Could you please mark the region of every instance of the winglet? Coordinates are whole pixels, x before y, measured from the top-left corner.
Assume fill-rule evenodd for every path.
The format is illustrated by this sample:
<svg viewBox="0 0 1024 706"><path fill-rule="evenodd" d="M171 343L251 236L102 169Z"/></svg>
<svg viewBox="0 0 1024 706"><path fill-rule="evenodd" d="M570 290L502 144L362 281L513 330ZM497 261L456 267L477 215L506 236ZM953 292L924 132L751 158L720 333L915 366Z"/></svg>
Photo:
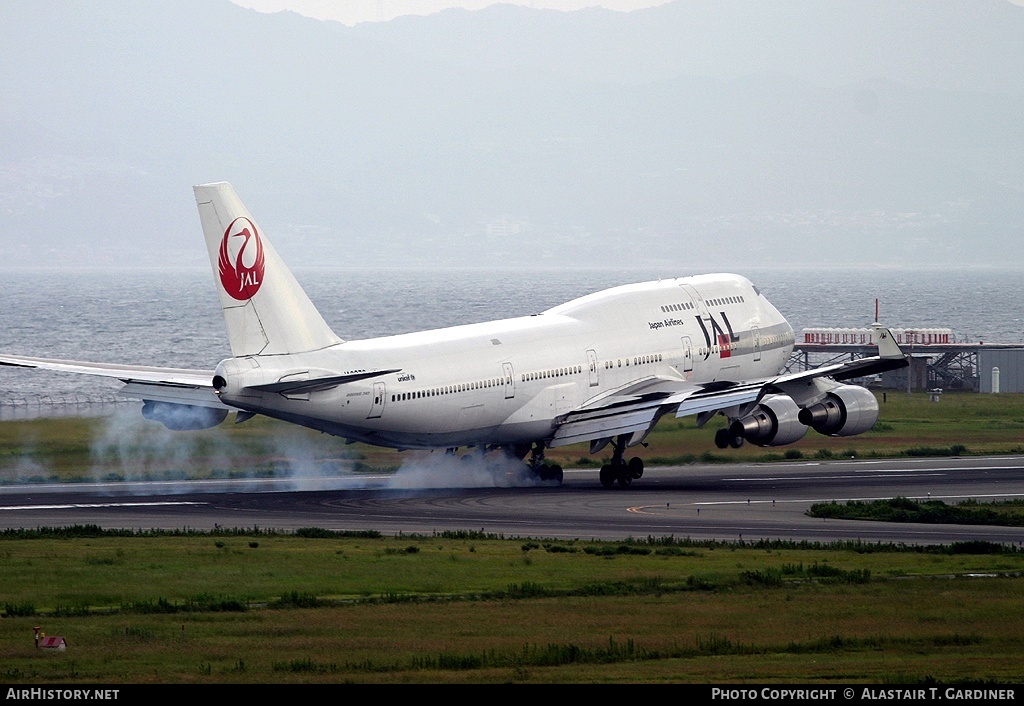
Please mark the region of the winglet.
<svg viewBox="0 0 1024 706"><path fill-rule="evenodd" d="M878 348L878 356L883 359L905 359L905 355L897 343L890 330L878 324L872 325L873 333L873 340Z"/></svg>

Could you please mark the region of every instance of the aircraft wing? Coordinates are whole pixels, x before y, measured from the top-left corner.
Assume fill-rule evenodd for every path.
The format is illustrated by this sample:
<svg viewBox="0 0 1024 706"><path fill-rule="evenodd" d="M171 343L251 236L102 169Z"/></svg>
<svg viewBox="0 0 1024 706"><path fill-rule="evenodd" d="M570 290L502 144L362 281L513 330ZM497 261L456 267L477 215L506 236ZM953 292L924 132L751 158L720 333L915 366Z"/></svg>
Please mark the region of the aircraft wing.
<svg viewBox="0 0 1024 706"><path fill-rule="evenodd" d="M719 411L736 407L738 416L747 415L766 394L775 393L790 394L816 380L824 378L836 381L876 374L908 366L908 360L887 329L879 328L876 335L880 354L867 358L753 381L719 381L701 384L678 379L653 377L644 379L596 397L561 417L549 446L554 447L628 434L632 435L627 445L631 446L641 442L662 416L672 413L676 416L703 415L702 423Z"/></svg>
<svg viewBox="0 0 1024 706"><path fill-rule="evenodd" d="M91 375L117 379L126 384L118 393L143 399L220 409L227 408L215 394L212 385L213 371L152 367L148 366L118 365L6 355L0 355L0 365L48 370Z"/></svg>
<svg viewBox="0 0 1024 706"><path fill-rule="evenodd" d="M701 385L679 380L660 379L650 383L642 391L629 388L605 395L571 411L562 417L549 446L556 447L590 440L607 438L632 433L636 443L643 439L661 416L673 412L677 417L707 413L735 406L755 403L765 392L765 381L745 383L712 383Z"/></svg>
<svg viewBox="0 0 1024 706"><path fill-rule="evenodd" d="M837 380L846 380L857 377L863 377L906 367L909 363L907 357L900 348L888 329L878 327L875 332L878 345L878 355L872 357L825 366L797 373L793 373L775 378L772 383L779 391L784 392L787 385L824 376Z"/></svg>

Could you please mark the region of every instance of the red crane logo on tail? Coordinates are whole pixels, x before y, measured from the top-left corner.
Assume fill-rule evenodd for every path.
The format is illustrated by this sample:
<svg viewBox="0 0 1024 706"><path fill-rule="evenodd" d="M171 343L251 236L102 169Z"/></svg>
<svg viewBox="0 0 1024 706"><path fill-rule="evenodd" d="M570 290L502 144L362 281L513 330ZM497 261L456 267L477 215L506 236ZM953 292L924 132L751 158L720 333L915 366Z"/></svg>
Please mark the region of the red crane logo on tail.
<svg viewBox="0 0 1024 706"><path fill-rule="evenodd" d="M244 216L234 219L225 231L220 248L218 261L220 280L225 291L233 298L241 301L248 300L256 294L260 287L264 277L265 257L261 238L254 223Z"/></svg>

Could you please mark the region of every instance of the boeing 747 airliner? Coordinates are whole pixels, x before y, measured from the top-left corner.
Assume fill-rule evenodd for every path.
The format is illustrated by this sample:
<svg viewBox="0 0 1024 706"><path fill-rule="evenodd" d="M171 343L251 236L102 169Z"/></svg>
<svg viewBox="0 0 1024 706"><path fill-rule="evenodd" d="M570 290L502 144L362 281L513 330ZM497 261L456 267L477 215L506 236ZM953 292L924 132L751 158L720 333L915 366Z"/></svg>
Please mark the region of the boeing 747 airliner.
<svg viewBox="0 0 1024 706"><path fill-rule="evenodd" d="M142 414L178 431L216 426L235 410L239 422L260 414L326 432L353 441L401 449L498 449L524 460L541 479L562 482L562 468L544 461L544 449L587 441L593 454L611 444L611 460L599 473L603 486L628 485L644 472L641 458L625 459L626 449L642 443L663 415L696 415L699 426L720 412L730 420L714 439L721 449L748 442L769 447L796 442L811 428L831 436L859 435L874 426L879 408L871 391L844 381L906 366L907 359L886 329L875 327L878 356L797 373L781 374L795 341L790 324L749 280L733 274L709 274L622 286L590 294L535 315L365 340L343 340L328 327L229 183L213 183L194 188L233 356L209 371L103 364L1 355L0 364L109 376L124 381L123 394L144 400Z"/></svg>

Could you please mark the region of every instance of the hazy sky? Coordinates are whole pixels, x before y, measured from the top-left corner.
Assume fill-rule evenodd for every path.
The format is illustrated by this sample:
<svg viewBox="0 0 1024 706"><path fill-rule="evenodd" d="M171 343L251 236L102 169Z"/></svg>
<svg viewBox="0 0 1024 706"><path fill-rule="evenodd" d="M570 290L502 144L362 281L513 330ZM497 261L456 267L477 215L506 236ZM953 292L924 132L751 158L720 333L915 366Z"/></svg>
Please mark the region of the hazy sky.
<svg viewBox="0 0 1024 706"><path fill-rule="evenodd" d="M665 4L668 0L343 0L232 0L238 5L264 12L273 12L288 9L310 17L327 20L334 20L350 25L366 21L386 21L401 15L413 14L426 15L448 8L455 7L477 10L499 2L526 6L541 9L555 9L565 11L577 10L585 7L602 6L612 10L626 11Z"/></svg>
<svg viewBox="0 0 1024 706"><path fill-rule="evenodd" d="M268 228L315 266L333 249L347 262L427 265L497 261L508 265L560 263L568 252L579 265L659 266L685 260L685 269L789 262L998 263L1020 248L1024 216L1024 73L1007 68L1019 65L1024 9L1003 0L846 0L676 0L524 0L504 14L485 0L247 0L207 18L161 9L161 3L86 3L62 0L59 23L46 3L21 3L14 14L0 10L0 86L4 86L0 139L0 266L121 266L132 247L135 266L199 265L204 253L194 249L195 211L187 184L233 180ZM402 21L365 21L353 28L317 20L287 21L319 7L344 10L343 21L414 11L435 13ZM136 249L141 213L161 234ZM227 83L246 105L242 113L222 97ZM615 9L571 10L598 1ZM132 209L98 207L128 201Z"/></svg>

